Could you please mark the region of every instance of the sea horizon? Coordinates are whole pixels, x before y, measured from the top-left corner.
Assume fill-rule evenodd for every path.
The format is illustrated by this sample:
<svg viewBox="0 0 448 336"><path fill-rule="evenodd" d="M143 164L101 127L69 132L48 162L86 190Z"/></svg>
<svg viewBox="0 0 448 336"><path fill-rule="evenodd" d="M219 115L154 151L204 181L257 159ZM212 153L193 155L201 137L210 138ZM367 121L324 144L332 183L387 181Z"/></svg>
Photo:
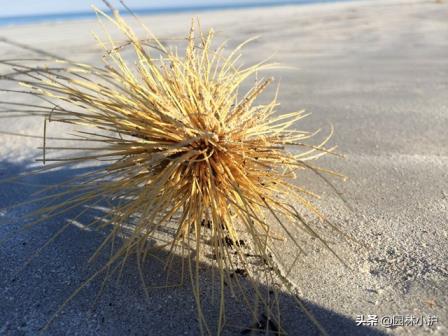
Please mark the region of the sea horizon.
<svg viewBox="0 0 448 336"><path fill-rule="evenodd" d="M141 8L132 8L133 13L140 15L157 15L188 12L200 12L222 10L243 9L250 8L273 7L293 5L303 5L359 1L361 0L290 0L288 1L271 1L259 3L248 2L244 2L228 4L224 3L208 5L182 6L157 7ZM73 20L95 18L97 14L92 10L87 10L83 11L66 12L30 15L0 16L0 26L9 26L39 23L69 21ZM129 15L126 10L119 8L123 15ZM105 11L107 14L111 11Z"/></svg>

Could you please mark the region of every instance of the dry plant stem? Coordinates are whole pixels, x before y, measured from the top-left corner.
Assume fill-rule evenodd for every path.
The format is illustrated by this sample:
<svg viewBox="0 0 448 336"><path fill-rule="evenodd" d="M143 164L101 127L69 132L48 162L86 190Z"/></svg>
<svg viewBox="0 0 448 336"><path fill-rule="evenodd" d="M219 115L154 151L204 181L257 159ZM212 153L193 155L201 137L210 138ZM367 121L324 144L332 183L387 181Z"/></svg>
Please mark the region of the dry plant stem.
<svg viewBox="0 0 448 336"><path fill-rule="evenodd" d="M13 118L21 116L41 116L45 118L42 147L44 167L32 172L37 174L61 167L102 162L91 171L64 184L45 188L42 194L26 203L50 202L31 214L31 225L62 215L71 209L107 202L111 209L88 227L110 227L111 231L92 257L98 256L107 246L111 246L109 261L69 297L61 309L89 282L106 272L105 280L115 273L119 274L129 256L136 255L139 272L144 284L143 265L147 258L158 258L169 271L175 253L180 251L186 262L182 267L189 275L197 305L199 327L202 334L220 335L225 326L225 288L241 293L242 300L256 312L255 301L280 325L278 302L271 305L277 294L265 296L255 280L250 280L255 297L246 290L238 278L229 276L229 272L238 265L249 271L252 278L263 278L278 282L294 295L297 303L315 323L321 332L326 333L297 297L283 269L292 269L299 259L287 267L277 265L281 258L275 245L280 240L290 239L300 255L305 250L296 239L296 235L318 237L327 249L332 249L307 217L325 222L328 230L343 233L323 216L312 202L318 195L296 184L302 172L310 170L330 184L326 175L344 176L308 163L326 154L334 154L335 146L326 148L332 133L317 145L309 143L316 133L297 130L297 123L307 115L303 110L277 116L277 95L267 104L255 105L256 100L270 84L272 79L257 78L260 71L275 68L275 64L263 62L244 68L238 62L243 44L230 53L225 52L224 45L213 48L214 31L203 33L198 23L192 23L183 54L162 44L148 29L149 39L140 39L115 10L111 17L97 9L98 15L121 31L127 42L121 44L113 40L106 30L106 38L96 40L105 50L104 67L96 67L46 55L51 59L0 60L12 69L1 79L20 83L24 89L15 92L34 95L43 101L41 105L12 102L0 102L3 115ZM210 324L203 311L200 288L201 264L209 251L216 257L213 263L217 268L219 311L217 324ZM50 126L56 123L70 124L75 128L71 137L48 137ZM258 269L252 267L245 248L239 244L243 236L248 242L247 248L266 262L267 267ZM242 97L237 93L241 85L255 77L255 85ZM135 63L127 63L120 51L133 47ZM66 140L75 140L79 145L66 146ZM43 65L27 66L30 61ZM210 222L210 228L204 227L203 222ZM157 242L154 246L148 243L149 239ZM163 250L167 257L159 259ZM54 238L65 230L66 224Z"/></svg>

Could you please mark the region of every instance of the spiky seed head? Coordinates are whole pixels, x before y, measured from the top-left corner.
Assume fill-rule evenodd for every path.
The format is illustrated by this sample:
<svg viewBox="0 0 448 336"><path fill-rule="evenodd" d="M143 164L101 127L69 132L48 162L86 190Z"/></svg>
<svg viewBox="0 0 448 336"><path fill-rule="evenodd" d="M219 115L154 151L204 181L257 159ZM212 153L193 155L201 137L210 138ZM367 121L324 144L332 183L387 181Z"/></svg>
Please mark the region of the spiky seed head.
<svg viewBox="0 0 448 336"><path fill-rule="evenodd" d="M202 333L211 333L202 312L198 277L199 264L204 258L204 249L212 251L222 280L235 281L229 274L231 266L237 264L244 269L253 271L244 249L250 249L271 266L262 270L283 280L276 262L280 257L275 247L279 240L295 239L292 232L317 236L306 220L307 213L324 218L309 198L318 196L294 182L298 171L311 170L320 175L331 172L312 165L310 161L332 151L337 147L325 148L330 136L314 146L306 142L315 134L297 129L297 122L307 115L302 111L278 115L277 95L265 104L256 104L256 100L273 80L259 77L259 72L276 66L265 62L242 68L238 61L243 44L231 52L213 44L214 32L203 33L198 24L192 23L183 54L174 48L169 48L148 31L150 38L142 41L116 11L111 17L98 10L99 14L116 26L126 37L126 43L115 42L110 36L98 42L105 48L104 68L64 60L55 60L59 66L29 67L19 62L13 64L20 69L6 78L19 82L46 102L33 115L44 115L48 127L60 122L80 128L72 139L90 146L50 146L57 138L50 141L44 137L44 170L81 163L103 163L70 184L68 194L74 195L57 205L42 209L47 217L59 214L68 208L108 200L111 208L97 224L112 227L110 233L94 255L119 236L123 239L121 247L116 248L106 268L136 252L140 263L155 249L166 249L172 253L182 250L188 257L193 289L197 301ZM130 46L135 53L135 63L126 61L121 51ZM244 95L240 95L241 85L256 77L254 84ZM224 312L222 308L216 333L222 330ZM160 241L155 247L147 243L149 239ZM54 193L54 199L58 200L61 193ZM68 151L75 151L76 155L67 155ZM130 226L127 236L122 234Z"/></svg>

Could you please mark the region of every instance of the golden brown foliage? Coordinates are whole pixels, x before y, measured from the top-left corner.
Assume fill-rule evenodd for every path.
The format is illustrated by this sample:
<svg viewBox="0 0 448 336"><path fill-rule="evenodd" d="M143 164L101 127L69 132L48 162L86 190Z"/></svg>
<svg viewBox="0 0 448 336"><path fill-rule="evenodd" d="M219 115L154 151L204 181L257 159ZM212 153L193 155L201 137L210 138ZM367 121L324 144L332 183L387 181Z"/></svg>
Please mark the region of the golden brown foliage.
<svg viewBox="0 0 448 336"><path fill-rule="evenodd" d="M168 269L173 253L183 254L197 304L200 328L203 334L219 334L225 325L224 284L235 285L238 279L229 275L236 266L250 273L255 294L268 311L272 303L257 289L256 272L265 273L266 277L278 279L288 290L292 290L278 263L281 258L275 246L286 239L291 240L300 255L301 249L292 232L321 238L305 218L310 214L325 222L324 217L311 201L319 196L297 185L296 179L304 170L310 170L321 176L331 172L309 163L336 148L324 148L332 134L315 146L306 142L315 134L297 129L297 122L307 115L302 111L278 115L276 95L269 103L256 105L255 101L271 83L271 79L256 79L255 84L241 97L238 90L248 79L258 78L259 71L275 67L264 62L243 68L238 62L243 44L230 53L225 53L224 45L214 48L213 43L214 32L202 33L199 24L192 24L183 54L174 48L168 48L153 35L147 40L141 40L116 11L112 17L98 11L127 37L127 45L119 44L110 37L101 42L106 52L104 68L62 60L54 60L53 66L27 66L20 62L2 62L16 68L15 72L5 75L4 79L17 81L46 103L41 106L22 106L32 110L25 114L44 116L47 124L61 123L83 127L71 138L83 146L64 145L65 138L52 138L63 142L57 146L49 146L44 134L43 160L46 165L37 172L75 164L101 162L94 169L67 184L67 190L46 196L47 200L58 200L64 195L64 202L45 207L32 215L46 215L40 222L81 205L108 201L111 210L93 224L112 229L94 255L97 255L120 236L122 244L115 247L108 263L97 273L115 271L131 255L136 255L139 265L159 251L169 251L165 262ZM206 252L214 256L213 263L219 271L220 311L215 332L211 329L202 311L199 276ZM249 265L246 249L261 257L267 266L257 270ZM130 46L135 52L135 63L125 60L122 51ZM48 156L49 151L61 151L61 157ZM75 151L77 155L66 155L69 150ZM252 301L243 296L250 307Z"/></svg>

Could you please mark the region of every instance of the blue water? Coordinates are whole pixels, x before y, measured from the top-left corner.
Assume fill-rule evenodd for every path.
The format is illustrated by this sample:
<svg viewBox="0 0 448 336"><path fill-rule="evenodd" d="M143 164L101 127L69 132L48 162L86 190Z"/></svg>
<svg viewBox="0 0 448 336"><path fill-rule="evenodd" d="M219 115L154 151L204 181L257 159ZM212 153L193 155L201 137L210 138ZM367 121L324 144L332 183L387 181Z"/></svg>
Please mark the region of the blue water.
<svg viewBox="0 0 448 336"><path fill-rule="evenodd" d="M143 15L157 15L169 13L196 12L219 10L240 9L247 8L281 6L301 4L326 3L348 1L353 1L351 0L297 0L283 1L272 1L260 3L247 3L219 4L195 6L183 7L151 8L132 9L136 14ZM95 18L96 16L92 9L89 11L76 12L53 14L44 14L20 16L0 17L0 25L12 25L33 23L42 22L50 22L91 18ZM121 10L122 15L126 15L126 10Z"/></svg>

